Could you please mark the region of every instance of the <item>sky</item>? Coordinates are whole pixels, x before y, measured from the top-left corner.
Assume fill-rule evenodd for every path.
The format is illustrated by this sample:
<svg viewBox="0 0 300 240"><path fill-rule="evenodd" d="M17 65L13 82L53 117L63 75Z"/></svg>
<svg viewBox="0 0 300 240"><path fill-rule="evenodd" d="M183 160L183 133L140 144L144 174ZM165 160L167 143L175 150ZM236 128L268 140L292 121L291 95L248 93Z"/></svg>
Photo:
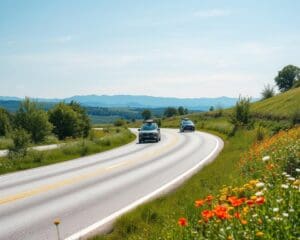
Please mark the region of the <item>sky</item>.
<svg viewBox="0 0 300 240"><path fill-rule="evenodd" d="M95 94L99 95L130 94L186 98L201 97L216 97L223 96L236 97L240 95L258 97L266 84L274 85L274 77L285 65L292 64L300 67L300 0L255 0L241 1L235 0L108 0L53 0L49 1L31 0L0 0L0 96L60 98L76 95Z"/></svg>

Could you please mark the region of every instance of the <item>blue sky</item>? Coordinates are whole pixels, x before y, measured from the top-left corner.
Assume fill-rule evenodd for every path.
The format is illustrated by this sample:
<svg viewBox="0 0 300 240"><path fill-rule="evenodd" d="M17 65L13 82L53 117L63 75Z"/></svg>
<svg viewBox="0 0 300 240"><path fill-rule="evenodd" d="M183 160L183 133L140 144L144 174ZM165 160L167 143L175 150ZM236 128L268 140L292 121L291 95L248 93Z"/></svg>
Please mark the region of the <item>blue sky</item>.
<svg viewBox="0 0 300 240"><path fill-rule="evenodd" d="M29 0L24 1L0 0L0 95L8 96L53 97L65 97L74 95L97 94L126 94L183 97L206 97L229 96L236 97L240 94L257 97L265 84L273 84L275 75L284 66L288 64L300 65L300 1L296 0L227 1L201 0L131 0L65 1L53 0L49 1Z"/></svg>

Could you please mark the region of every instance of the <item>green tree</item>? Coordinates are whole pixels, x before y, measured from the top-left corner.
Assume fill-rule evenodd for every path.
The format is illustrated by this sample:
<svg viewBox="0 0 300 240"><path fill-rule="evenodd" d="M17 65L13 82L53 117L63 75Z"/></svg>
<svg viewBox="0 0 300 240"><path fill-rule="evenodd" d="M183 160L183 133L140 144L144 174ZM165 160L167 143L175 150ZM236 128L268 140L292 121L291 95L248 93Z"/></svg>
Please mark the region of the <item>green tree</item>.
<svg viewBox="0 0 300 240"><path fill-rule="evenodd" d="M57 135L60 140L64 139L67 137L78 137L82 136L82 134L80 130L81 123L79 114L74 110L71 106L64 103L60 103L56 105L55 105L53 109L52 109L48 112L50 121L53 125L54 127L53 132Z"/></svg>
<svg viewBox="0 0 300 240"><path fill-rule="evenodd" d="M214 106L211 106L209 109L209 111L214 111Z"/></svg>
<svg viewBox="0 0 300 240"><path fill-rule="evenodd" d="M146 109L141 113L141 114L144 120L146 120L151 119L152 115L152 112L150 110Z"/></svg>
<svg viewBox="0 0 300 240"><path fill-rule="evenodd" d="M174 116L178 114L177 109L173 107L170 107L166 108L164 112L164 116L169 117L170 117Z"/></svg>
<svg viewBox="0 0 300 240"><path fill-rule="evenodd" d="M86 111L85 108L81 107L82 106L78 103L74 101L73 101L68 105L78 114L79 126L79 131L80 131L79 135L85 137L87 137L89 134L91 127L91 123Z"/></svg>
<svg viewBox="0 0 300 240"><path fill-rule="evenodd" d="M179 109L177 110L179 115L184 115L185 114L185 110L184 107L181 106L177 108Z"/></svg>
<svg viewBox="0 0 300 240"><path fill-rule="evenodd" d="M18 128L22 128L24 129L31 135L32 141L36 143L44 140L46 136L50 134L53 127L51 123L49 122L47 113L38 106L36 102L32 102L29 98L27 98L22 102L21 101L20 106L15 115L15 123L17 127Z"/></svg>
<svg viewBox="0 0 300 240"><path fill-rule="evenodd" d="M286 91L290 89L294 86L298 86L299 85L300 77L300 68L299 68L296 66L291 65L287 65L280 71L279 71L277 76L275 77L275 81L280 91L282 92Z"/></svg>
<svg viewBox="0 0 300 240"><path fill-rule="evenodd" d="M262 100L270 98L274 96L275 94L274 87L273 87L269 84L265 86L261 94L262 96Z"/></svg>
<svg viewBox="0 0 300 240"><path fill-rule="evenodd" d="M6 109L2 108L0 108L0 136L5 136L12 130L11 123L11 117L9 113Z"/></svg>
<svg viewBox="0 0 300 240"><path fill-rule="evenodd" d="M185 107L184 112L185 115L189 113L189 110L186 108Z"/></svg>

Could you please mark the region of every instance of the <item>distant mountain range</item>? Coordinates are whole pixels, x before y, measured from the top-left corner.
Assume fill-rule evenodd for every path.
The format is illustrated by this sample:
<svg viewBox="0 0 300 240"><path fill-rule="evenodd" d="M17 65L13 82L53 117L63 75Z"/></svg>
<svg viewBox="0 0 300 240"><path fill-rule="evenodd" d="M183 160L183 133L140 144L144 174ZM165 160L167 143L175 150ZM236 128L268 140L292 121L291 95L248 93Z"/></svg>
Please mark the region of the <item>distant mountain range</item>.
<svg viewBox="0 0 300 240"><path fill-rule="evenodd" d="M83 96L75 96L67 98L61 99L34 98L35 101L41 102L54 103L62 101L66 102L75 101L80 103L85 106L98 107L115 107L138 108L156 108L175 107L182 106L191 110L207 111L211 106L218 107L227 108L236 104L237 98L224 97L212 98L185 98L163 97L128 95L85 95ZM5 101L19 101L23 98L12 97L0 96L0 100Z"/></svg>

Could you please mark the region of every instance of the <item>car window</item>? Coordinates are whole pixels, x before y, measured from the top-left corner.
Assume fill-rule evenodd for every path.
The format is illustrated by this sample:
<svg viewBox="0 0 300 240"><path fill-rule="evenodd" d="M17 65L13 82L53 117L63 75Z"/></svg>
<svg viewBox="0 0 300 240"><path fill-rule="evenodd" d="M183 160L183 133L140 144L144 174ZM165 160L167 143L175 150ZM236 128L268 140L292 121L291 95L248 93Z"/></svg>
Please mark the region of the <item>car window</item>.
<svg viewBox="0 0 300 240"><path fill-rule="evenodd" d="M147 130L145 131L150 130L155 130L156 128L156 124L145 124L142 126L142 130Z"/></svg>
<svg viewBox="0 0 300 240"><path fill-rule="evenodd" d="M189 125L194 123L190 120L185 120L183 121L182 122L183 125Z"/></svg>

